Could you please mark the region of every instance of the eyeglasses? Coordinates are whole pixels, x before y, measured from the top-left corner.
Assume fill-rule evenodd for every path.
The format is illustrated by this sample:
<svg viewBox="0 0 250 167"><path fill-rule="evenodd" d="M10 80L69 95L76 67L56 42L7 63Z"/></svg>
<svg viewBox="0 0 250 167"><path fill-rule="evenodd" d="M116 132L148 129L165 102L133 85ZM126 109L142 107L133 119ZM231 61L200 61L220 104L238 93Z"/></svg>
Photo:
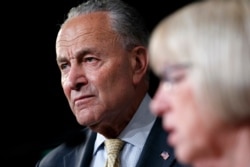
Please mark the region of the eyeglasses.
<svg viewBox="0 0 250 167"><path fill-rule="evenodd" d="M168 91L172 90L174 86L178 84L186 78L186 74L187 70L190 66L190 64L175 64L171 65L168 65L165 69L161 77L161 80L164 87L164 90Z"/></svg>

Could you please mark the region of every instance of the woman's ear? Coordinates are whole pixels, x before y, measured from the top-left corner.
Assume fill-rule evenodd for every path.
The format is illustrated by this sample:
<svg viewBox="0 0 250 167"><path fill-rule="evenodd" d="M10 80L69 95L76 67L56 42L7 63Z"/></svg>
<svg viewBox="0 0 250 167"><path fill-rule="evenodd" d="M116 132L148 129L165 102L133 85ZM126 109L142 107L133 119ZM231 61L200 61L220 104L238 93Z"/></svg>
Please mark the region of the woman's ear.
<svg viewBox="0 0 250 167"><path fill-rule="evenodd" d="M148 68L148 60L147 49L145 47L141 46L136 46L132 51L132 60L133 76L133 80L134 84L137 84L142 81L141 80L145 78Z"/></svg>

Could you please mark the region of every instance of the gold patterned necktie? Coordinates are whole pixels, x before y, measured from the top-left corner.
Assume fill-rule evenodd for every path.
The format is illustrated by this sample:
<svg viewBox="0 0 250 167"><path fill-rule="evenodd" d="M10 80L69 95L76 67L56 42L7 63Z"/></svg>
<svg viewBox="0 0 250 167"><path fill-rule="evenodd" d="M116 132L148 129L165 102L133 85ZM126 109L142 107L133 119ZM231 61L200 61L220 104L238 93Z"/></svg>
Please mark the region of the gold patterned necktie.
<svg viewBox="0 0 250 167"><path fill-rule="evenodd" d="M122 140L118 139L107 139L106 141L105 139L104 145L105 143L105 147L107 154L107 160L105 166L106 167L119 167L120 165L119 155L120 151L124 144L124 142Z"/></svg>

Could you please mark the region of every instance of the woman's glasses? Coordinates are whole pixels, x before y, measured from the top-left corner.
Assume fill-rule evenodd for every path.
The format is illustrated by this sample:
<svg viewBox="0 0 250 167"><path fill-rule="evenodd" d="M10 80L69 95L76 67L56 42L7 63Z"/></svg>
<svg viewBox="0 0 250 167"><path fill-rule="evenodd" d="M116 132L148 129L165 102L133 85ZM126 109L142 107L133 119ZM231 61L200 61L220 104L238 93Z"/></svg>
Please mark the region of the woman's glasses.
<svg viewBox="0 0 250 167"><path fill-rule="evenodd" d="M165 69L161 77L161 81L164 87L167 91L171 90L178 84L186 78L187 69L190 67L190 64L174 64L172 65L168 65Z"/></svg>

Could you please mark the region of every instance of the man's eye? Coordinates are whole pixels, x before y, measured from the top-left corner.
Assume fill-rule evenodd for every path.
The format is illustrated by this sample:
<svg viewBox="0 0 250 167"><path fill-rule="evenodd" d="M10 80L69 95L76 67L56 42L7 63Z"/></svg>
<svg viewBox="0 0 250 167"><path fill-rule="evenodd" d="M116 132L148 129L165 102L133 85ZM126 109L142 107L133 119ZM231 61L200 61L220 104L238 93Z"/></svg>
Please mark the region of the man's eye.
<svg viewBox="0 0 250 167"><path fill-rule="evenodd" d="M61 65L59 66L61 70L63 70L67 68L68 67L68 63L61 63L63 64L59 64Z"/></svg>
<svg viewBox="0 0 250 167"><path fill-rule="evenodd" d="M92 62L96 60L94 57L87 57L86 59L85 57L85 62Z"/></svg>

